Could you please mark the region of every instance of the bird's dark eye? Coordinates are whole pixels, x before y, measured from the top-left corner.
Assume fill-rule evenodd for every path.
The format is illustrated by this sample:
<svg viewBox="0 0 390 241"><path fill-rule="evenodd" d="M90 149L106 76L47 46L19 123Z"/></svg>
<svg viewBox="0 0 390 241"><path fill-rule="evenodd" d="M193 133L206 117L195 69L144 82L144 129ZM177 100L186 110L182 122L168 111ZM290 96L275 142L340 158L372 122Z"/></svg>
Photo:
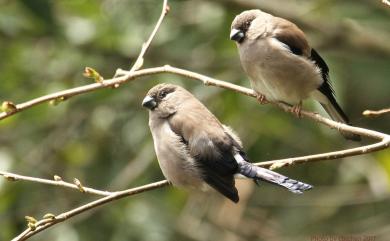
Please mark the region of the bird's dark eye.
<svg viewBox="0 0 390 241"><path fill-rule="evenodd" d="M252 21L246 21L244 24L244 29L246 29L247 30L251 24Z"/></svg>
<svg viewBox="0 0 390 241"><path fill-rule="evenodd" d="M161 99L162 99L166 97L167 93L168 92L163 91L159 93L160 100Z"/></svg>

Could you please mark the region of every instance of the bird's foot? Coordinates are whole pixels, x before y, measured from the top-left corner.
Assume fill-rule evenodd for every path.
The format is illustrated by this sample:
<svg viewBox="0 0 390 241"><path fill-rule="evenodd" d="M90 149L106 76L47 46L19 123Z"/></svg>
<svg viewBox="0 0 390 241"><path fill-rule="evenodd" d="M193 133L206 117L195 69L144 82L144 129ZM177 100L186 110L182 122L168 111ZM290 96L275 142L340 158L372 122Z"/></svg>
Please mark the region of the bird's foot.
<svg viewBox="0 0 390 241"><path fill-rule="evenodd" d="M261 94L258 94L256 98L259 103L262 104L267 104L270 102L266 99L265 95Z"/></svg>
<svg viewBox="0 0 390 241"><path fill-rule="evenodd" d="M301 102L298 104L293 106L291 110L291 112L297 116L299 119L301 116L302 102Z"/></svg>

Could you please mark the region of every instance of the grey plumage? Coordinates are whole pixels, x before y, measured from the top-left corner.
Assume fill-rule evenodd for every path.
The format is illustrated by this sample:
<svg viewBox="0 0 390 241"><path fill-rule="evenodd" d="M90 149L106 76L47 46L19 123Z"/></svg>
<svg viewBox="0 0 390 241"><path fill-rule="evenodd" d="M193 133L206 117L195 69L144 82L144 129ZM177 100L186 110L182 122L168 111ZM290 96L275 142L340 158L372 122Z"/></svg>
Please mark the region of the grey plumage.
<svg viewBox="0 0 390 241"><path fill-rule="evenodd" d="M241 63L251 82L252 88L258 93L265 96L268 101L279 101L297 106L301 105L302 100L309 98L313 98L320 103L333 120L348 124L349 120L337 102L329 78L329 69L325 62L317 52L310 47L304 33L294 24L284 19L273 16L260 10L248 10L236 16L232 24L230 38L237 42ZM354 134L341 132L345 138L357 141L360 140L360 136Z"/></svg>
<svg viewBox="0 0 390 241"><path fill-rule="evenodd" d="M189 188L201 188L206 185L210 186L234 202L238 202L239 198L235 184L234 175L240 174L256 180L264 180L284 187L293 192L298 193L310 189L311 186L288 178L269 170L257 167L249 163L242 149L241 142L238 137L229 127L222 125L214 115L199 101L190 93L179 86L168 84L159 84L151 89L144 99L142 105L149 109L149 125L153 137L156 154L164 176L174 185Z"/></svg>

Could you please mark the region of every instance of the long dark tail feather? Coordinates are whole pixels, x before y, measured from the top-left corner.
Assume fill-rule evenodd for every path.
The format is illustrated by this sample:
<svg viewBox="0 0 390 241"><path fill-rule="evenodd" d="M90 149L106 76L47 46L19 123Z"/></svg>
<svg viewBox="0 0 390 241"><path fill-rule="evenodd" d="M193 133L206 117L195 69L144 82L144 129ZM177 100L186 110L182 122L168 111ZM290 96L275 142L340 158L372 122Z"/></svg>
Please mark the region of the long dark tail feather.
<svg viewBox="0 0 390 241"><path fill-rule="evenodd" d="M294 193L302 195L303 191L309 190L313 188L313 186L287 177L275 172L264 168L258 167L248 162L244 161L239 161L239 173L243 175L256 181L261 180L283 187Z"/></svg>
<svg viewBox="0 0 390 241"><path fill-rule="evenodd" d="M323 81L321 85L318 90L324 97L327 101L325 103L323 98L317 99L321 104L325 110L330 116L333 120L344 123L349 125L349 121L348 118L339 105L336 100L332 86L329 77L329 68L326 63L318 53L312 48L310 58L314 61L315 65L316 65L320 68ZM360 135L344 132L339 132L347 139L355 141L360 141L361 139Z"/></svg>
<svg viewBox="0 0 390 241"><path fill-rule="evenodd" d="M342 123L349 124L349 120L336 101L334 99L333 103L332 101L328 101L330 102L326 104L322 103L320 103L325 110L333 120L337 121ZM340 132L346 139L354 141L361 141L361 136L353 133L346 132L340 131Z"/></svg>

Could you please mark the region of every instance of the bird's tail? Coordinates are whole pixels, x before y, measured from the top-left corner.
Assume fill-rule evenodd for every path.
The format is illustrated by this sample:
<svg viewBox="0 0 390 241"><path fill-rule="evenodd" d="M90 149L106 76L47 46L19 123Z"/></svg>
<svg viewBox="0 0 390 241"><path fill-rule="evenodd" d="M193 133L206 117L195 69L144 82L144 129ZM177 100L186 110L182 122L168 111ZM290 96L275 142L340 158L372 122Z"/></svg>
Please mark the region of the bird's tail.
<svg viewBox="0 0 390 241"><path fill-rule="evenodd" d="M326 103L320 103L325 110L332 119L339 122L346 124L350 124L348 118L336 101L329 101ZM353 133L346 132L340 131L340 132L346 139L354 141L359 141L361 140L361 136Z"/></svg>
<svg viewBox="0 0 390 241"><path fill-rule="evenodd" d="M302 194L303 192L312 188L312 185L307 184L287 177L273 171L264 168L258 167L246 161L242 160L242 161L238 162L239 166L239 173L249 178L256 180L263 180L268 182L274 184L281 186L296 194Z"/></svg>

